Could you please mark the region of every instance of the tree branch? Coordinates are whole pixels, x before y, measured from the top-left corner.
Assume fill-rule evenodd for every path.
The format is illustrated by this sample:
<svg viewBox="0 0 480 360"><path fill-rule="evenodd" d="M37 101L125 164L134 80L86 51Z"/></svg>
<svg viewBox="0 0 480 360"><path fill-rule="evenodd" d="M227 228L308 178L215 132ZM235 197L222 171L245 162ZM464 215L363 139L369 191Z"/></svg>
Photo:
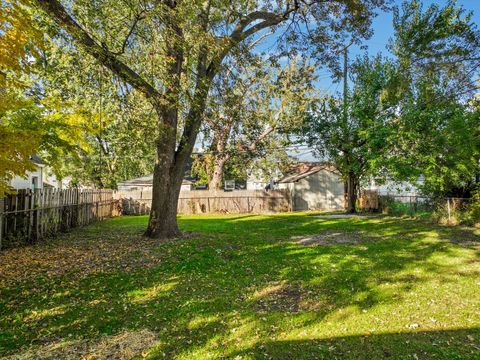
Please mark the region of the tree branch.
<svg viewBox="0 0 480 360"><path fill-rule="evenodd" d="M115 57L115 53L110 52L104 45L98 43L70 16L62 5L58 0L34 0L35 4L49 15L56 23L67 31L77 44L83 48L88 53L99 61L102 65L106 67L137 90L141 92L148 98L157 101L163 96L160 92L128 66Z"/></svg>
<svg viewBox="0 0 480 360"><path fill-rule="evenodd" d="M232 32L227 38L228 44L223 51L222 51L215 57L211 61L207 68L207 74L212 77L221 62L234 46L250 36L262 30L279 24L288 19L291 13L297 10L300 6L296 0L292 7L288 6L284 12L280 13L276 13L265 11L254 11L247 15L242 17ZM250 27L249 26L258 20L263 20Z"/></svg>
<svg viewBox="0 0 480 360"><path fill-rule="evenodd" d="M267 128L263 133L259 135L259 137L250 144L247 148L248 151L254 151L256 148L257 144L258 144L261 142L273 132L276 130L276 126L272 126L272 127Z"/></svg>
<svg viewBox="0 0 480 360"><path fill-rule="evenodd" d="M122 44L121 50L118 52L112 52L113 55L120 55L124 53L130 37L133 33L134 30L136 26L139 21L145 18L146 17L142 15L142 13L136 15L132 24L127 35L124 40Z"/></svg>

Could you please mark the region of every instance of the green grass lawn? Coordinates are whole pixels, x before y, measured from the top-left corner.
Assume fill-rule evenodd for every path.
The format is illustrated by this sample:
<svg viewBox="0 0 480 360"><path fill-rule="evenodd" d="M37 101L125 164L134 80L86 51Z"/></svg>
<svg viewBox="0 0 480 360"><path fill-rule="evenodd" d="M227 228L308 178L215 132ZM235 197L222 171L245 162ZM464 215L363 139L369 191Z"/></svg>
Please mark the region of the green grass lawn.
<svg viewBox="0 0 480 360"><path fill-rule="evenodd" d="M134 357L190 359L226 358L239 359L380 359L384 358L407 359L437 358L446 359L480 359L480 236L470 229L447 228L407 219L385 217L344 219L320 218L304 214L180 217L181 229L192 233L190 238L160 242L141 237L147 217L123 217L75 230L47 244L0 252L0 356L31 358L74 359L130 358ZM311 241L301 242L307 235L318 235Z"/></svg>

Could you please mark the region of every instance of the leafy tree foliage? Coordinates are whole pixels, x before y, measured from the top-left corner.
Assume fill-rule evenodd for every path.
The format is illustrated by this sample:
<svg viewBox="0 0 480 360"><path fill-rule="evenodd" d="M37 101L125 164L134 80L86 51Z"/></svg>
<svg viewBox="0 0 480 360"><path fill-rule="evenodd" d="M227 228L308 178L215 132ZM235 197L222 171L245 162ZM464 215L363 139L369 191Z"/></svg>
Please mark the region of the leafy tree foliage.
<svg viewBox="0 0 480 360"><path fill-rule="evenodd" d="M389 121L392 115L395 96L387 90L396 82L396 69L393 63L378 56L372 59L365 55L357 59L352 68L351 79L353 85L352 94L347 94L344 98L332 97L322 102L316 111L312 112L307 119L300 133L302 139L315 149L320 157L335 164L345 183L345 191L346 209L350 212L355 212L355 205L361 180L368 178L375 170L378 162L388 150L387 141L392 130Z"/></svg>
<svg viewBox="0 0 480 360"><path fill-rule="evenodd" d="M411 1L403 5L402 9L395 9L394 24L395 36L391 43L390 48L397 58L400 83L399 90L402 95L399 102L395 133L391 139L393 156L386 159L391 175L400 180L408 179L414 182L421 175L426 181L420 185L425 193L437 196L469 196L477 185L480 172L479 141L479 122L478 102L473 99L473 95L479 89L478 76L480 68L480 33L476 25L471 19L471 13L467 13L452 0L443 8L433 4L424 10L418 1Z"/></svg>
<svg viewBox="0 0 480 360"><path fill-rule="evenodd" d="M8 112L17 116L25 114L23 110L31 105L21 94L26 86L21 74L31 72L31 66L27 58L36 53L41 42L42 34L31 25L29 12L19 2L3 0L0 3L1 7L0 16L0 140L0 198L9 188L8 183L15 175L23 175L27 170L31 170L35 167L29 159L38 145L37 133L14 126L14 122L7 118ZM30 116L26 115L27 119L32 120Z"/></svg>
<svg viewBox="0 0 480 360"><path fill-rule="evenodd" d="M74 183L102 188L116 188L118 181L144 175L153 171L154 157L154 149L149 145L157 135L152 109L143 98L134 93L132 89L116 79L106 75L104 70L94 60L87 56L78 56L78 51L67 47L68 40L61 36L54 36L43 56L42 81L43 97L59 98L70 110L84 118L84 140L88 146L81 148L77 157L67 153L58 159L63 163L61 173L72 177Z"/></svg>
<svg viewBox="0 0 480 360"><path fill-rule="evenodd" d="M347 209L353 211L360 181L371 176L416 181L421 175L425 180L422 186L425 193L441 196L469 196L478 184L479 174L479 120L478 103L470 97L478 88L477 76L480 63L480 33L468 14L452 0L443 8L433 4L424 9L419 2L413 0L394 10L394 22L395 36L391 41L390 48L395 58L391 60L365 57L356 61L352 72L353 92L345 97L346 102L338 98L331 98L309 117L303 130L309 144L313 145L322 156L335 163L345 180Z"/></svg>
<svg viewBox="0 0 480 360"><path fill-rule="evenodd" d="M206 161L207 176L210 189L220 188L225 168L229 169L229 179L246 178L249 170L259 164L258 159L263 158L270 163L287 159L285 148L289 143L289 133L301 123L307 111L316 98L316 92L314 86L314 68L305 61L295 59L289 64L282 66L276 62L263 61L260 56L252 56L247 62L242 58L243 66L236 65L241 71L233 73L226 67L214 83L205 114L204 140L209 143L207 155L202 158Z"/></svg>
<svg viewBox="0 0 480 360"><path fill-rule="evenodd" d="M285 30L279 38L286 45L295 43L300 47L307 48L314 38L319 45L313 49L320 60L329 61L332 41L350 32L357 39L370 35L371 18L376 8L384 5L384 0L290 1L237 1L233 2L217 1L167 1L148 3L141 1L78 1L64 4L58 0L34 1L37 7L69 34L74 41L75 46L92 56L104 67L109 70L109 74L144 96L156 115L157 137L152 144L156 149L152 210L146 234L153 237L174 237L180 234L176 221L176 210L185 164L192 151L203 120L208 97L213 80L220 70L222 62L248 39L269 30Z"/></svg>

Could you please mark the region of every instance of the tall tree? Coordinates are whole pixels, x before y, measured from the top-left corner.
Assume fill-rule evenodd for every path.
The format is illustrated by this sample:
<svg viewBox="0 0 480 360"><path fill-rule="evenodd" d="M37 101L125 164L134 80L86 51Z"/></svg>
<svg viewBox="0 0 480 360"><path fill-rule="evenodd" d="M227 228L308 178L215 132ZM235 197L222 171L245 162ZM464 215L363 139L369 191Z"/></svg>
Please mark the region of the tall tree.
<svg viewBox="0 0 480 360"><path fill-rule="evenodd" d="M42 53L42 66L38 71L42 79L41 97L50 101L57 98L69 111L82 115L85 119L84 138L89 145L75 157L67 153L65 158L58 154L57 159L61 166L56 172L59 177L70 176L73 184L79 184L101 188L116 188L118 181L145 175L153 171L155 152L151 145L156 136L155 116L150 105L130 87L112 77L91 57L78 56L77 50L68 46L71 41L67 38L57 37L49 42Z"/></svg>
<svg viewBox="0 0 480 360"><path fill-rule="evenodd" d="M6 191L11 190L9 186L10 180L15 176L24 176L27 171L36 168L30 158L35 153L42 155L53 163L56 156L59 152L72 153L81 143L80 125L82 118L70 112L62 113L53 111L59 104L37 98L35 89L39 86L38 63L45 45L43 34L25 2L14 0L1 0L0 5L0 119L0 198Z"/></svg>
<svg viewBox="0 0 480 360"><path fill-rule="evenodd" d="M308 116L301 132L301 139L313 147L322 158L333 163L341 174L345 184L346 211L354 213L360 181L368 178L376 168L376 163L388 149L387 142L391 129L389 122L394 110L395 96L385 89L393 88L396 78L396 69L395 65L379 56L371 59L367 55L361 57L353 64L350 77L354 86L350 94L347 90L343 97L332 97L324 101L317 110Z"/></svg>
<svg viewBox="0 0 480 360"><path fill-rule="evenodd" d="M22 79L22 74L32 72L28 57L35 54L42 41L41 33L31 24L30 13L17 1L11 1L1 0L0 5L0 130L0 198L9 188L9 181L16 175L24 175L26 171L31 170L35 167L29 159L38 146L37 133L13 126L7 118L8 113L21 113L24 108L30 107L30 102L23 96L23 92L27 85Z"/></svg>
<svg viewBox="0 0 480 360"><path fill-rule="evenodd" d="M254 56L250 61L242 66L240 71L233 73L226 68L217 78L212 89L212 94L209 98L205 116L206 120L205 139L211 139L209 150L211 159L209 169L209 189L220 189L225 165L231 160L238 163L243 162L244 168L256 158L284 154L283 148L289 143L288 135L291 130L299 126L310 106L316 99L314 68L304 60L294 59L291 63L284 66L262 60L260 56Z"/></svg>
<svg viewBox="0 0 480 360"><path fill-rule="evenodd" d="M144 96L152 106L157 117L158 134L155 144L157 155L154 170L152 205L146 236L155 237L174 237L180 235L176 219L177 204L185 163L190 156L201 124L211 84L223 60L243 41L266 30L279 28L283 24L291 23L293 27L284 27L284 35L279 38L305 45L308 39L323 39L316 52L319 57L323 54L323 60L328 60L333 40L349 32L356 38L370 35L369 28L374 9L384 4L385 0L291 1L266 2L262 1L238 1L233 3L221 1L177 1L169 0L147 3L140 1L76 1L65 5L57 0L37 1L33 2L71 36L76 45L95 58L115 76L119 78Z"/></svg>
<svg viewBox="0 0 480 360"><path fill-rule="evenodd" d="M395 129L390 140L392 147L391 155L384 159L391 175L398 180L410 180L415 182L421 175L425 181L419 184L423 191L431 195L444 196L469 196L477 185L480 177L478 123L478 105L472 98L479 88L480 62L480 32L477 26L472 20L472 14L467 12L454 1L450 1L443 7L433 4L425 8L417 1L408 1L394 11L394 25L395 35L390 44L390 49L398 60L399 88L401 95L396 114Z"/></svg>

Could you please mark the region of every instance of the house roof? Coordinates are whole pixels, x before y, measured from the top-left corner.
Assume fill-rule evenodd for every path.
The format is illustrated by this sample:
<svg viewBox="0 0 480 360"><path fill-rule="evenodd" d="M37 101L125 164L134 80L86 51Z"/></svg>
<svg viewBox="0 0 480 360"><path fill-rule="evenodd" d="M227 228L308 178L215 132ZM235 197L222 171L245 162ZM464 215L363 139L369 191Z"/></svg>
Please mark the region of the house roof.
<svg viewBox="0 0 480 360"><path fill-rule="evenodd" d="M118 183L118 186L152 186L153 184L153 174L152 174L145 176L128 180L121 182ZM184 178L182 182L183 185L188 185L193 183L193 179L185 178Z"/></svg>
<svg viewBox="0 0 480 360"><path fill-rule="evenodd" d="M148 187L153 185L153 173L145 176L124 181L118 183L117 186L144 186ZM186 162L184 169L184 178L181 185L190 185L194 183L197 179L190 176L192 166L193 162L193 158L189 157ZM197 153L196 155L201 155Z"/></svg>
<svg viewBox="0 0 480 360"><path fill-rule="evenodd" d="M293 165L283 178L278 181L278 183L289 183L298 181L304 178L323 170L326 170L331 172L338 173L338 172L334 165L327 163L300 162Z"/></svg>
<svg viewBox="0 0 480 360"><path fill-rule="evenodd" d="M29 158L33 161L32 162L38 165L46 165L46 164L39 156L34 154Z"/></svg>

